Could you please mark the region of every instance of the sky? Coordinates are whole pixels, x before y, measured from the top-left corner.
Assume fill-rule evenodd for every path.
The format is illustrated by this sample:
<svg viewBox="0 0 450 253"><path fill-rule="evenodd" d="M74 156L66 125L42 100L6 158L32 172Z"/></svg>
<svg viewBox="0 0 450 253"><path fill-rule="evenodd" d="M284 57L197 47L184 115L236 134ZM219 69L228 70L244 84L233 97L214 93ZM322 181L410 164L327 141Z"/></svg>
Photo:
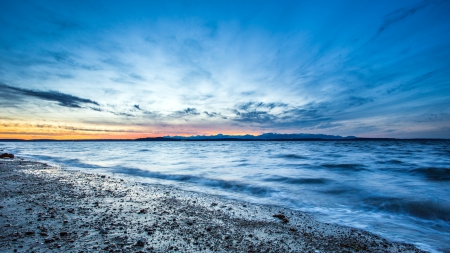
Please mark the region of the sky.
<svg viewBox="0 0 450 253"><path fill-rule="evenodd" d="M267 133L316 133L346 136L408 138L450 138L450 0L356 1L218 1L46 1L0 0L0 138L49 139L135 138L174 135L256 134Z"/></svg>

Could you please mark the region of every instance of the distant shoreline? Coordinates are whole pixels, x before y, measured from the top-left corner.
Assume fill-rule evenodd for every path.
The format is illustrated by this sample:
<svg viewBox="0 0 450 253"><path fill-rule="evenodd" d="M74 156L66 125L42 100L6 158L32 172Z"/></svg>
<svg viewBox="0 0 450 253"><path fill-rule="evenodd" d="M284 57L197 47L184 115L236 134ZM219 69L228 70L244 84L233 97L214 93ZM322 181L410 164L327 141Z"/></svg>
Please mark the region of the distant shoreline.
<svg viewBox="0 0 450 253"><path fill-rule="evenodd" d="M389 138L363 138L341 139L330 139L312 138L308 138L300 139L302 138L288 139L249 139L231 138L197 139L179 139L156 137L154 138L128 139L69 139L65 140L43 139L28 140L20 139L0 139L0 142L181 142L179 141L195 142L252 142L250 141L261 142L267 141L272 142L297 142L322 141L450 141L450 139L426 138L405 139Z"/></svg>

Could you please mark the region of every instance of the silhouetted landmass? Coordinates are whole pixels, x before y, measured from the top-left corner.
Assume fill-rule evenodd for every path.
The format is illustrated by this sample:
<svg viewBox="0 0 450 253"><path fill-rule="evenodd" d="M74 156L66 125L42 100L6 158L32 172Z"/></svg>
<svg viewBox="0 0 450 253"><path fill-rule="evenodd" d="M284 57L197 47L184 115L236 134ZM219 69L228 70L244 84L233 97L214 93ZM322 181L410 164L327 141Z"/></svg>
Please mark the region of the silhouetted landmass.
<svg viewBox="0 0 450 253"><path fill-rule="evenodd" d="M285 134L269 133L265 133L257 136L251 135L226 135L220 134L209 136L200 135L194 136L168 136L153 138L140 138L136 140L143 141L169 141L173 140L178 141L184 140L182 141L267 141L300 140L321 140L326 139L330 140L345 139L354 139L358 137L352 136L344 137L340 136L319 134Z"/></svg>
<svg viewBox="0 0 450 253"><path fill-rule="evenodd" d="M345 137L336 135L314 134L285 134L269 133L265 133L260 135L255 136L251 135L225 135L221 134L210 136L196 135L198 136L172 136L156 137L140 138L135 141L334 141L347 140L356 141L371 140L375 141L386 140L402 140L404 139L386 138L361 138L353 136L347 136ZM420 140L435 140L433 139L417 139Z"/></svg>
<svg viewBox="0 0 450 253"><path fill-rule="evenodd" d="M400 141L404 140L429 141L450 140L448 139L425 138L407 139L385 138L364 138L353 136L347 136L345 137L336 135L314 134L289 134L267 133L255 136L253 135L226 135L220 134L209 136L202 135L192 136L174 136L152 137L133 139L89 139L67 140L41 139L30 140L16 139L0 139L0 142L19 142L23 141L38 142L49 142L68 141L79 142L114 141L116 142L121 141L386 141L393 140Z"/></svg>

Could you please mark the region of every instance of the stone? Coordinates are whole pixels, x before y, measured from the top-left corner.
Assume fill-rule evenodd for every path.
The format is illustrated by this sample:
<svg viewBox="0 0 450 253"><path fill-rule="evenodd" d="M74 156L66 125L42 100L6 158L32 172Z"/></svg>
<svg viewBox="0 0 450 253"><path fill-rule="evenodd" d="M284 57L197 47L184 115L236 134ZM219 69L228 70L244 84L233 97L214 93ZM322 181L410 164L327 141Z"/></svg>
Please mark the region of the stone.
<svg viewBox="0 0 450 253"><path fill-rule="evenodd" d="M4 153L0 155L0 158L14 158L14 155L12 154Z"/></svg>
<svg viewBox="0 0 450 253"><path fill-rule="evenodd" d="M288 223L289 221L285 215L280 213L281 214L275 214L272 216L279 219L284 223Z"/></svg>
<svg viewBox="0 0 450 253"><path fill-rule="evenodd" d="M146 245L147 243L147 239L145 238L141 238L136 242L136 246L140 246L142 247Z"/></svg>
<svg viewBox="0 0 450 253"><path fill-rule="evenodd" d="M45 240L44 238L44 243L49 244L47 243L51 243L55 241L53 238L46 238Z"/></svg>

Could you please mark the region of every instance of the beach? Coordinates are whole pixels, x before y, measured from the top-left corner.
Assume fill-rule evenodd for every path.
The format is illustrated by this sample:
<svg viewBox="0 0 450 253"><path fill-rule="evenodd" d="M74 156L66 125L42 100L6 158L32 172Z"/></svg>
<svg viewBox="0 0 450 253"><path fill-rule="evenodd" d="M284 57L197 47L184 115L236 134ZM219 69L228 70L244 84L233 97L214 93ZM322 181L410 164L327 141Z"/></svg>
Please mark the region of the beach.
<svg viewBox="0 0 450 253"><path fill-rule="evenodd" d="M252 204L194 192L180 190L170 186L143 184L105 175L66 170L53 166L16 157L15 159L0 159L0 178L2 185L0 192L0 223L2 227L0 237L0 252L216 252L423 252L412 245L389 241L376 235L358 229L316 221L312 215L274 206Z"/></svg>

